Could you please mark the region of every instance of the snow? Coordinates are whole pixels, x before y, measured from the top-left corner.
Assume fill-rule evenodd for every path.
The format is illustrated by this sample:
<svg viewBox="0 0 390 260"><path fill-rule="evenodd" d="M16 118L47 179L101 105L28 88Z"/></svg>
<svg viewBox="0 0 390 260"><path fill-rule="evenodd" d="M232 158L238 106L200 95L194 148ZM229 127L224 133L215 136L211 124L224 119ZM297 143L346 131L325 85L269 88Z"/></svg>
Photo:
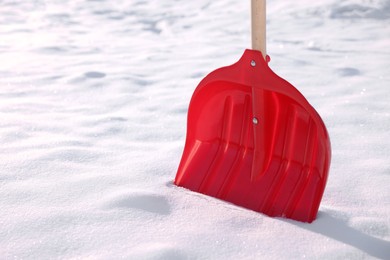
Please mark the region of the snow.
<svg viewBox="0 0 390 260"><path fill-rule="evenodd" d="M272 218L172 185L184 145L188 103L197 84L206 74L217 68L234 63L250 44L250 1L98 0L38 0L34 1L6 0L0 2L0 210L0 259L302 259L390 259L390 253L390 101L390 0L268 1L267 40L272 69L299 89L320 114L327 125L332 144L332 162L329 178L317 220L310 224L279 218Z"/></svg>

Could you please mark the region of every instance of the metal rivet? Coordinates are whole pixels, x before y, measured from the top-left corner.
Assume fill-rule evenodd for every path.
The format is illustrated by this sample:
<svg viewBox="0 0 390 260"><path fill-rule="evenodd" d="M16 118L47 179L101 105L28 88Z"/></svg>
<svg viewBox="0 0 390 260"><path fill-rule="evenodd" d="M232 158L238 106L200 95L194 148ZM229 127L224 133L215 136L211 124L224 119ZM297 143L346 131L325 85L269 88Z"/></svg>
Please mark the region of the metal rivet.
<svg viewBox="0 0 390 260"><path fill-rule="evenodd" d="M259 121L255 116L252 120L253 124L257 124L256 125L260 122Z"/></svg>
<svg viewBox="0 0 390 260"><path fill-rule="evenodd" d="M254 60L251 61L251 66L254 67L256 66L256 61Z"/></svg>

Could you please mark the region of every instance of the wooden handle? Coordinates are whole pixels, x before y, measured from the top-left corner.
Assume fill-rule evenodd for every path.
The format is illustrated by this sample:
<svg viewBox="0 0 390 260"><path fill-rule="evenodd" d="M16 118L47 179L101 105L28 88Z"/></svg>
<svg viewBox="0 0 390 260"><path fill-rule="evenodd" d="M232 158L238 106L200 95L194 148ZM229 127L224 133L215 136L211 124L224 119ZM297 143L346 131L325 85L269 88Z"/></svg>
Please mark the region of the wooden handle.
<svg viewBox="0 0 390 260"><path fill-rule="evenodd" d="M266 56L266 0L251 0L251 6L252 28L252 49L255 50L262 52L264 59Z"/></svg>

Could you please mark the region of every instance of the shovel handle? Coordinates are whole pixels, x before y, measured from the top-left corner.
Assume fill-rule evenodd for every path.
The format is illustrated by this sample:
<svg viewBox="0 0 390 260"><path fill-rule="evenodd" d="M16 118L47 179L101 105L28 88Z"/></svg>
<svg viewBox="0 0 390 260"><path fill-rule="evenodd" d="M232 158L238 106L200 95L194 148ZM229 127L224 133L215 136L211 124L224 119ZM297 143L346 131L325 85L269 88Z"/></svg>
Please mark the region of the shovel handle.
<svg viewBox="0 0 390 260"><path fill-rule="evenodd" d="M264 59L266 56L266 0L251 0L251 4L252 30L252 49L255 50L260 51L263 55Z"/></svg>

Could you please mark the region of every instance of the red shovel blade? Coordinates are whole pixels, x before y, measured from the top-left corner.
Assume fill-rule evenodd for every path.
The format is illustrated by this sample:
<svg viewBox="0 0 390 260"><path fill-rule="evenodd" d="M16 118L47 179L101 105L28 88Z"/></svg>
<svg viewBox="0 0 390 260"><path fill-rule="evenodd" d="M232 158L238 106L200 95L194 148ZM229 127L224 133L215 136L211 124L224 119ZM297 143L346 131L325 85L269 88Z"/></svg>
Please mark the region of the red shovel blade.
<svg viewBox="0 0 390 260"><path fill-rule="evenodd" d="M176 185L224 200L243 207L277 217L285 217L305 222L312 222L316 217L327 179L331 154L330 142L326 128L320 116L301 94L291 84L279 77L270 69L259 51L246 50L241 59L233 65L215 70L200 82L191 100L188 115L186 144L175 180Z"/></svg>

